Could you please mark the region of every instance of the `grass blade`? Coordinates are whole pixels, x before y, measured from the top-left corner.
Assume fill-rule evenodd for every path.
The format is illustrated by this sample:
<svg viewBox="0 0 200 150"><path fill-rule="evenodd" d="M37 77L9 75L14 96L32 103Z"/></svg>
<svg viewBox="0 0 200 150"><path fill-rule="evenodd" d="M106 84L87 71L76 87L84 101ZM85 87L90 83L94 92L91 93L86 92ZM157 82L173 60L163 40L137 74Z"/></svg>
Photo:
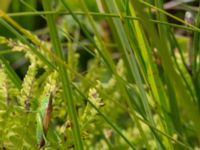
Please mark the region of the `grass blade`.
<svg viewBox="0 0 200 150"><path fill-rule="evenodd" d="M70 80L68 76L68 73L64 65L58 63L58 69L62 83L64 99L68 105L68 107L69 115L72 121L73 126L72 130L75 144L75 149L80 150L84 149L83 148L83 146L81 136L78 119L72 94L72 90L70 84ZM53 48L57 56L62 60L64 60L64 56L62 50L61 44L59 40L58 33L55 23L54 16L52 15L47 15L47 22L49 26L51 39L52 41ZM49 0L42 0L43 4L44 10L49 11L51 11L51 4Z"/></svg>

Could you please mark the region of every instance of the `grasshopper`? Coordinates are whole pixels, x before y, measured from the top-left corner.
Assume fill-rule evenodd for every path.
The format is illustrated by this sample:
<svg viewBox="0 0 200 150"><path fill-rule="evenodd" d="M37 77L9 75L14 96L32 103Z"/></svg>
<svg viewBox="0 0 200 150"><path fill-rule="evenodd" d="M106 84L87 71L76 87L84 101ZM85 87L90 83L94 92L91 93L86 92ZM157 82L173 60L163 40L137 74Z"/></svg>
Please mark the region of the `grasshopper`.
<svg viewBox="0 0 200 150"><path fill-rule="evenodd" d="M53 110L52 105L52 97L53 99L52 92L48 97L44 97L41 102L40 106L38 110L37 117L37 127L36 134L38 145L38 147L39 149L43 147L45 144L47 140L46 141L46 136L47 134L50 121L51 118L52 108Z"/></svg>

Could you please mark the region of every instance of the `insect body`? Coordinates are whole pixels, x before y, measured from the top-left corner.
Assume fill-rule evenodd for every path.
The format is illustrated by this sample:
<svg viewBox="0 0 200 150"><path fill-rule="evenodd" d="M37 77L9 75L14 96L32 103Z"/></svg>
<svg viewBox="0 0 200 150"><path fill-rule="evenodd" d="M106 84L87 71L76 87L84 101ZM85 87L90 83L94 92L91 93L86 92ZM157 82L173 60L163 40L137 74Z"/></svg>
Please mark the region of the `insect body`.
<svg viewBox="0 0 200 150"><path fill-rule="evenodd" d="M38 144L38 148L40 148L44 146L45 144L46 138L46 134L47 134L50 121L52 109L52 95L51 93L49 97L45 97L41 102L41 104L38 111L37 118L37 128L36 135Z"/></svg>

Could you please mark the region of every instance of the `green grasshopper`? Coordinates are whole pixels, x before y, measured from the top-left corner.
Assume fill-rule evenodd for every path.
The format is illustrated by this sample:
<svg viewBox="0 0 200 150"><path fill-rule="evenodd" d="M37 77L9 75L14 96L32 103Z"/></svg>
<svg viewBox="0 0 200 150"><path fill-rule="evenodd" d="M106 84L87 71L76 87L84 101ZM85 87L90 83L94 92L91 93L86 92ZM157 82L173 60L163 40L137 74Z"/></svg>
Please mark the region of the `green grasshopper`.
<svg viewBox="0 0 200 150"><path fill-rule="evenodd" d="M39 149L44 146L47 140L46 139L46 134L47 134L50 121L51 117L52 107L52 92L49 96L44 98L41 102L40 106L38 110L37 117L37 123L36 138L37 136L38 147Z"/></svg>

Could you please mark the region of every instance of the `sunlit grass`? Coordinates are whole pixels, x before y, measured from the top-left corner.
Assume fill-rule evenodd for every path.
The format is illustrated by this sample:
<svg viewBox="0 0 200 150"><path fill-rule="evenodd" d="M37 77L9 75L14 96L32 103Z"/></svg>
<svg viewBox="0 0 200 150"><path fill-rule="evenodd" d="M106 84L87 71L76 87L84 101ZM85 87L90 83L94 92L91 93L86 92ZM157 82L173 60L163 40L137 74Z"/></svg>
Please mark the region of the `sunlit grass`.
<svg viewBox="0 0 200 150"><path fill-rule="evenodd" d="M47 140L44 149L59 149L75 147L75 149L166 149L190 149L199 148L200 136L199 108L200 104L200 75L199 24L200 18L198 13L195 25L190 24L163 9L163 2L157 0L153 1L127 0L123 1L103 0L97 5L95 1L90 4L83 0L79 0L80 10L76 11L68 1L62 0L56 5L52 7L50 1L44 0L42 4L44 11L38 11L34 0L29 3L22 0L17 4L26 6L27 11L6 13L0 10L0 25L13 36L0 38L0 72L1 83L0 92L0 111L0 132L3 136L0 140L0 149L7 148L32 149L37 148L36 130L37 122L35 113L40 106L41 98L53 92L53 108L49 130L45 136ZM40 33L48 37L46 41L42 37L38 37L25 28L33 29L32 25L28 26L18 20L14 20L15 17L25 17L27 21L34 16L41 16L48 27ZM26 59L29 64L28 70L22 78L8 61L14 55L16 51L24 54ZM192 38L192 62L192 70L188 70L188 38ZM195 32L184 39L177 36L175 32L177 28L189 32ZM179 22L179 24L169 22L167 16ZM91 4L97 10L92 12ZM64 20L67 15L70 21ZM85 69L81 67L86 62Z"/></svg>

